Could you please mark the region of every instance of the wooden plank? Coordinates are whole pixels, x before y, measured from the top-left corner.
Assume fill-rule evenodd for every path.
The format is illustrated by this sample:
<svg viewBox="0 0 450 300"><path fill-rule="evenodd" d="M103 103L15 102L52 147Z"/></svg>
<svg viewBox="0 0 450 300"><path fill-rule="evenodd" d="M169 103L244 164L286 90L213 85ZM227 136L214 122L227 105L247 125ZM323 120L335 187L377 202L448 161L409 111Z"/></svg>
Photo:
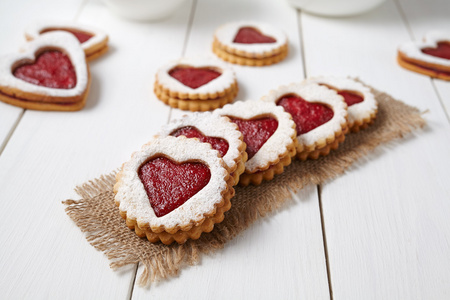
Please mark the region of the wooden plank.
<svg viewBox="0 0 450 300"><path fill-rule="evenodd" d="M446 299L450 293L449 277L450 273L449 249L450 223L448 217L450 212L448 179L450 175L450 162L447 157L450 146L450 127L429 79L404 70L397 65L395 60L397 44L409 39L409 34L394 3L389 1L368 14L350 18L328 19L302 14L307 71L307 75L350 75L357 76L379 89L384 90L407 103L430 111L424 116L428 122L427 129L393 145L381 147L345 175L325 185L322 192L323 212L326 233L333 293L335 299ZM423 16L425 21L432 16Z"/></svg>
<svg viewBox="0 0 450 300"><path fill-rule="evenodd" d="M133 299L163 298L208 299L328 299L329 295L317 193L316 188L312 186L298 193L294 202L275 214L256 223L227 245L223 250L202 259L201 265L184 269L178 278L152 286L150 289L134 288ZM286 60L276 65L261 68L237 66L233 65L240 85L239 100L258 99L270 90L280 85L303 79L303 69L296 11L283 2L266 0L262 2L257 0L243 2L235 0L218 2L198 1L193 24L186 49L186 56L205 55L213 55L210 50L214 30L222 24L236 20L250 20L265 21L281 28L287 33L290 41L290 54ZM186 112L173 110L172 117L178 117Z"/></svg>
<svg viewBox="0 0 450 300"><path fill-rule="evenodd" d="M108 260L87 243L84 236L65 213L61 200L79 197L72 191L75 186L120 166L122 162L128 160L132 152L140 148L168 118L169 108L157 101L152 92L153 75L160 63L179 55L178 49L182 47L190 6L189 2L172 18L152 24L124 21L110 14L99 0L87 3L79 18L80 22L95 25L106 30L110 35L111 50L106 55L91 63L92 85L85 110L73 113L52 113L27 111L0 158L0 196L4 206L0 213L1 227L0 240L2 245L9 245L0 252L0 263L3 269L0 281L0 288L5 298L38 298L125 299L131 291L135 270L134 266L115 273L110 269Z"/></svg>

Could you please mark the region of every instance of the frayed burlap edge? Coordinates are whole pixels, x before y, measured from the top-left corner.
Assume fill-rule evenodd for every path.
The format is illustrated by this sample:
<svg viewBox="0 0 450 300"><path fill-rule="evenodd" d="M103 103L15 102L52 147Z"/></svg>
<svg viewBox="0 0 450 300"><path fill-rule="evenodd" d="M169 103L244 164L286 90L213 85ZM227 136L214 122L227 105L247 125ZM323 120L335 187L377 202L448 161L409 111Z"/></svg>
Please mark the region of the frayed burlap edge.
<svg viewBox="0 0 450 300"><path fill-rule="evenodd" d="M379 105L377 119L372 126L356 134L349 134L339 149L317 160L295 161L281 174L259 186L237 187L231 210L226 213L224 221L216 226L211 233L203 234L199 240L194 241L190 240L182 245L174 244L167 246L160 243L153 244L139 237L132 231L127 228L114 203L114 196L112 189L115 182L115 171L77 187L76 192L83 198L77 201L71 200L64 201L67 213L79 228L84 232L89 243L106 255L111 262L110 266L114 269L130 264L142 263L144 269L138 281L139 285L148 285L153 281L176 275L183 266L197 264L202 254L207 254L219 249L258 219L277 209L291 197L291 191L295 192L310 184L320 184L344 173L347 168L379 145L399 138L426 124L419 110L394 99L385 93L373 90Z"/></svg>

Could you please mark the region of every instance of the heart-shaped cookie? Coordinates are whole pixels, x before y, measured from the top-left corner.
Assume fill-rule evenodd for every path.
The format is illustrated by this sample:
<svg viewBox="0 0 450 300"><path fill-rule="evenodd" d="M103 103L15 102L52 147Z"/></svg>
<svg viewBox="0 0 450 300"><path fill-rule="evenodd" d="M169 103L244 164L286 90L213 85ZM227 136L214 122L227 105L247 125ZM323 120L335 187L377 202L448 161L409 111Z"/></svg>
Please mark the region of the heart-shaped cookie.
<svg viewBox="0 0 450 300"><path fill-rule="evenodd" d="M369 88L358 82L350 78L345 78L330 76L319 76L321 77L308 78L304 83L315 83L329 88L334 90L343 97L348 107L348 126L351 132L357 132L367 127L375 121L378 108L377 102L374 95Z"/></svg>
<svg viewBox="0 0 450 300"><path fill-rule="evenodd" d="M81 45L85 53L87 60L92 60L106 53L108 49L107 42L108 44L108 37L106 33L94 27L76 23L75 22L59 21L45 21L43 20L30 24L25 31L25 37L29 40L37 39L40 35L47 32L60 31L68 32L75 36Z"/></svg>
<svg viewBox="0 0 450 300"><path fill-rule="evenodd" d="M214 59L198 58L184 58L179 60L172 62L160 68L155 77L154 91L158 99L171 106L177 108L194 111L203 111L215 109L233 101L237 94L238 90L235 74L229 67L219 61Z"/></svg>
<svg viewBox="0 0 450 300"><path fill-rule="evenodd" d="M71 34L64 32L50 32L41 35L38 39L26 44L21 53L12 54L0 57L0 100L7 103L29 109L44 110L53 110L72 111L81 109L85 103L90 83L90 78L84 54L77 39Z"/></svg>
<svg viewBox="0 0 450 300"><path fill-rule="evenodd" d="M285 111L291 114L296 124L298 132L297 141L297 157L303 160L310 158L316 159L321 155L327 155L331 149L336 149L340 143L344 141L346 132L348 131L347 122L347 106L342 97L338 95L335 91L316 84L300 84L294 83L287 86L282 86L262 98L264 102L271 102L283 107Z"/></svg>
<svg viewBox="0 0 450 300"><path fill-rule="evenodd" d="M291 157L295 155L296 134L295 125L290 115L272 103L265 103L258 101L241 101L227 105L220 109L212 113L229 117L239 128L243 135L248 148L247 152L249 158L245 165L245 172L241 175L239 183L243 185L253 184L258 185L264 180L271 180L275 175L283 172L285 166L291 164Z"/></svg>
<svg viewBox="0 0 450 300"><path fill-rule="evenodd" d="M412 71L427 75L431 77L438 78L446 80L450 80L450 34L434 31L427 34L423 42L408 42L399 46L397 60L401 66Z"/></svg>
<svg viewBox="0 0 450 300"><path fill-rule="evenodd" d="M114 187L115 201L119 208L121 214L126 220L127 226L135 230L136 234L142 237L146 236L152 242L161 241L167 245L173 242L184 243L188 238L195 239L199 238L202 232L212 231L214 224L223 221L224 213L231 207L230 198L235 194L232 185L233 181L217 151L212 149L210 144L202 143L195 139L168 136L163 138L154 138L139 151L133 154L131 160L125 163L116 177L117 181Z"/></svg>
<svg viewBox="0 0 450 300"><path fill-rule="evenodd" d="M228 118L207 112L201 113L197 112L192 114L183 116L182 118L176 119L164 126L162 128L158 135L163 136L184 136L190 138L196 138L202 142L209 143L213 148L219 152L225 163L227 169L234 180L234 184L238 184L240 175L245 171L245 162L247 161L246 146L243 140L243 135L238 129L236 125L231 122Z"/></svg>

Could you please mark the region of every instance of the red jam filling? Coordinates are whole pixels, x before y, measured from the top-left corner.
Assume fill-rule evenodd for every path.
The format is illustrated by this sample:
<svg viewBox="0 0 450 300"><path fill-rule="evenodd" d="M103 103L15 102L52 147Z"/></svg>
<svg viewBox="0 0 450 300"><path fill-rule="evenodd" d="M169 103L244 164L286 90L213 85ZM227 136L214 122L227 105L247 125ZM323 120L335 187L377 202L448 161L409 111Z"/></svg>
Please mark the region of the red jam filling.
<svg viewBox="0 0 450 300"><path fill-rule="evenodd" d="M355 104L363 102L364 99L365 98L360 95L354 92L346 90L337 91L338 94L344 97L345 103L346 101L347 106L351 106Z"/></svg>
<svg viewBox="0 0 450 300"><path fill-rule="evenodd" d="M239 129L243 135L244 141L247 145L246 151L248 155L248 159L251 159L274 133L278 127L278 122L276 119L269 117L264 117L266 118L247 120L237 119L231 118L232 122L238 125Z"/></svg>
<svg viewBox="0 0 450 300"><path fill-rule="evenodd" d="M276 41L277 40L269 36L266 36L256 29L252 27L243 27L241 28L240 28L233 41L235 43L247 44L264 43L275 43Z"/></svg>
<svg viewBox="0 0 450 300"><path fill-rule="evenodd" d="M437 43L437 48L427 48L421 49L422 52L426 54L445 59L450 59L450 42L446 41L442 41Z"/></svg>
<svg viewBox="0 0 450 300"><path fill-rule="evenodd" d="M215 79L221 75L221 73L211 69L205 68L183 67L177 67L169 71L169 75L174 78L180 82L184 85L189 87L195 89L202 86Z"/></svg>
<svg viewBox="0 0 450 300"><path fill-rule="evenodd" d="M194 127L190 126L186 126L176 130L170 135L177 137L182 135L188 138L197 138L202 142L208 143L211 144L212 148L218 151L222 157L224 157L228 151L229 145L227 141L221 138L218 138L205 136L199 131Z"/></svg>
<svg viewBox="0 0 450 300"><path fill-rule="evenodd" d="M51 50L53 51L46 51L39 55L34 63L30 64L26 64L18 67L13 72L14 76L32 84L53 88L64 89L70 89L75 87L77 80L74 68L70 60L67 55L59 51Z"/></svg>
<svg viewBox="0 0 450 300"><path fill-rule="evenodd" d="M93 37L93 35L89 33L84 32L70 29L62 28L61 29L57 28L55 29L49 29L42 32L42 33L46 32L55 31L64 31L68 32L72 34L77 38L80 43L83 43Z"/></svg>
<svg viewBox="0 0 450 300"><path fill-rule="evenodd" d="M151 205L157 217L161 217L171 212L183 204L207 185L210 179L211 175L209 168L201 162L193 162L177 163L165 157L157 157L143 164L138 171L138 176L143 184Z"/></svg>
<svg viewBox="0 0 450 300"><path fill-rule="evenodd" d="M282 106L287 112L291 114L296 125L297 133L298 135L306 133L316 128L329 121L333 117L334 113L332 109L325 105L317 103L313 103L306 101L300 97L295 95L286 95L281 98L277 101L277 105Z"/></svg>

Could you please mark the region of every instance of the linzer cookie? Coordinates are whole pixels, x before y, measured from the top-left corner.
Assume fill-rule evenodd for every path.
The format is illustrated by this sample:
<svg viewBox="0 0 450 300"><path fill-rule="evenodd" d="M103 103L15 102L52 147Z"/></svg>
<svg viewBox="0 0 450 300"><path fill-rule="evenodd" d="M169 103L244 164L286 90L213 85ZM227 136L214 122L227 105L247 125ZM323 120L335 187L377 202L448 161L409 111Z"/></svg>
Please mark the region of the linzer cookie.
<svg viewBox="0 0 450 300"><path fill-rule="evenodd" d="M84 53L79 44L78 40L71 34L64 32L51 32L43 34L35 40L26 44L22 52L0 57L0 101L28 109L51 111L75 111L83 108L87 97L90 84L89 72Z"/></svg>
<svg viewBox="0 0 450 300"><path fill-rule="evenodd" d="M251 183L258 186L264 180L271 180L275 175L283 172L285 166L287 166L291 163L291 159L296 153L296 137L295 124L290 115L283 111L283 109L271 103L265 103L258 101L240 101L233 104L227 105L221 109L214 111L214 114L230 117L231 121L238 125L239 129L242 133L247 146L246 151L248 155L248 160L245 164L245 172L241 175L239 183L245 186Z"/></svg>
<svg viewBox="0 0 450 300"><path fill-rule="evenodd" d="M228 23L219 27L215 33L212 49L215 54L222 59L228 62L241 65L256 66L263 66L277 63L285 58L288 53L288 41L284 32L266 23L254 22L247 22L243 21L239 22Z"/></svg>
<svg viewBox="0 0 450 300"><path fill-rule="evenodd" d="M176 119L162 128L159 134L161 136L184 136L190 138L196 138L203 142L211 144L213 149L218 150L225 163L227 169L234 180L234 186L239 182L239 176L245 171L245 163L247 160L246 145L243 141L243 135L238 129L237 125L231 122L228 118L207 112L188 114L179 119Z"/></svg>
<svg viewBox="0 0 450 300"><path fill-rule="evenodd" d="M368 127L369 125L373 123L376 117L378 106L374 96L370 89L362 84L350 78L345 78L329 76L322 76L320 77L310 78L305 81L305 83L314 83L325 86L336 91L337 93L343 97L348 107L348 126L351 132L357 132Z"/></svg>
<svg viewBox="0 0 450 300"><path fill-rule="evenodd" d="M73 22L61 21L40 21L29 25L25 32L25 37L29 40L37 39L43 33L55 31L64 31L73 34L78 40L85 53L87 60L92 60L106 53L108 49L108 37L106 33L93 27Z"/></svg>
<svg viewBox="0 0 450 300"><path fill-rule="evenodd" d="M399 46L397 60L400 66L412 71L427 75L431 77L446 80L450 80L450 35L435 31L427 34L423 42L408 42Z"/></svg>
<svg viewBox="0 0 450 300"><path fill-rule="evenodd" d="M156 96L162 101L170 106L184 110L199 111L206 111L215 109L233 101L237 95L238 87L235 75L233 70L218 60L206 58L184 58L179 60L172 62L160 68L156 74L154 89Z"/></svg>
<svg viewBox="0 0 450 300"><path fill-rule="evenodd" d="M297 135L297 157L303 161L309 158L316 159L320 156L328 155L330 151L338 148L339 144L345 140L345 135L348 131L347 118L347 106L342 97L333 90L326 87L315 84L300 84L294 83L287 86L281 86L276 90L272 90L268 95L263 97L262 101L271 102L283 107L285 111L291 114L296 125Z"/></svg>
<svg viewBox="0 0 450 300"><path fill-rule="evenodd" d="M195 139L168 136L163 138L155 138L132 155L131 160L125 163L116 177L117 181L114 187L115 197L115 203L119 206L120 214L126 221L127 226L135 231L138 236L145 237L152 242L160 241L165 244L170 244L175 241L182 244L188 239L198 239L203 232L210 232L216 223L220 223L224 218L224 213L229 210L231 206L230 199L234 196L233 181L217 151L212 149L210 144L201 142Z"/></svg>

